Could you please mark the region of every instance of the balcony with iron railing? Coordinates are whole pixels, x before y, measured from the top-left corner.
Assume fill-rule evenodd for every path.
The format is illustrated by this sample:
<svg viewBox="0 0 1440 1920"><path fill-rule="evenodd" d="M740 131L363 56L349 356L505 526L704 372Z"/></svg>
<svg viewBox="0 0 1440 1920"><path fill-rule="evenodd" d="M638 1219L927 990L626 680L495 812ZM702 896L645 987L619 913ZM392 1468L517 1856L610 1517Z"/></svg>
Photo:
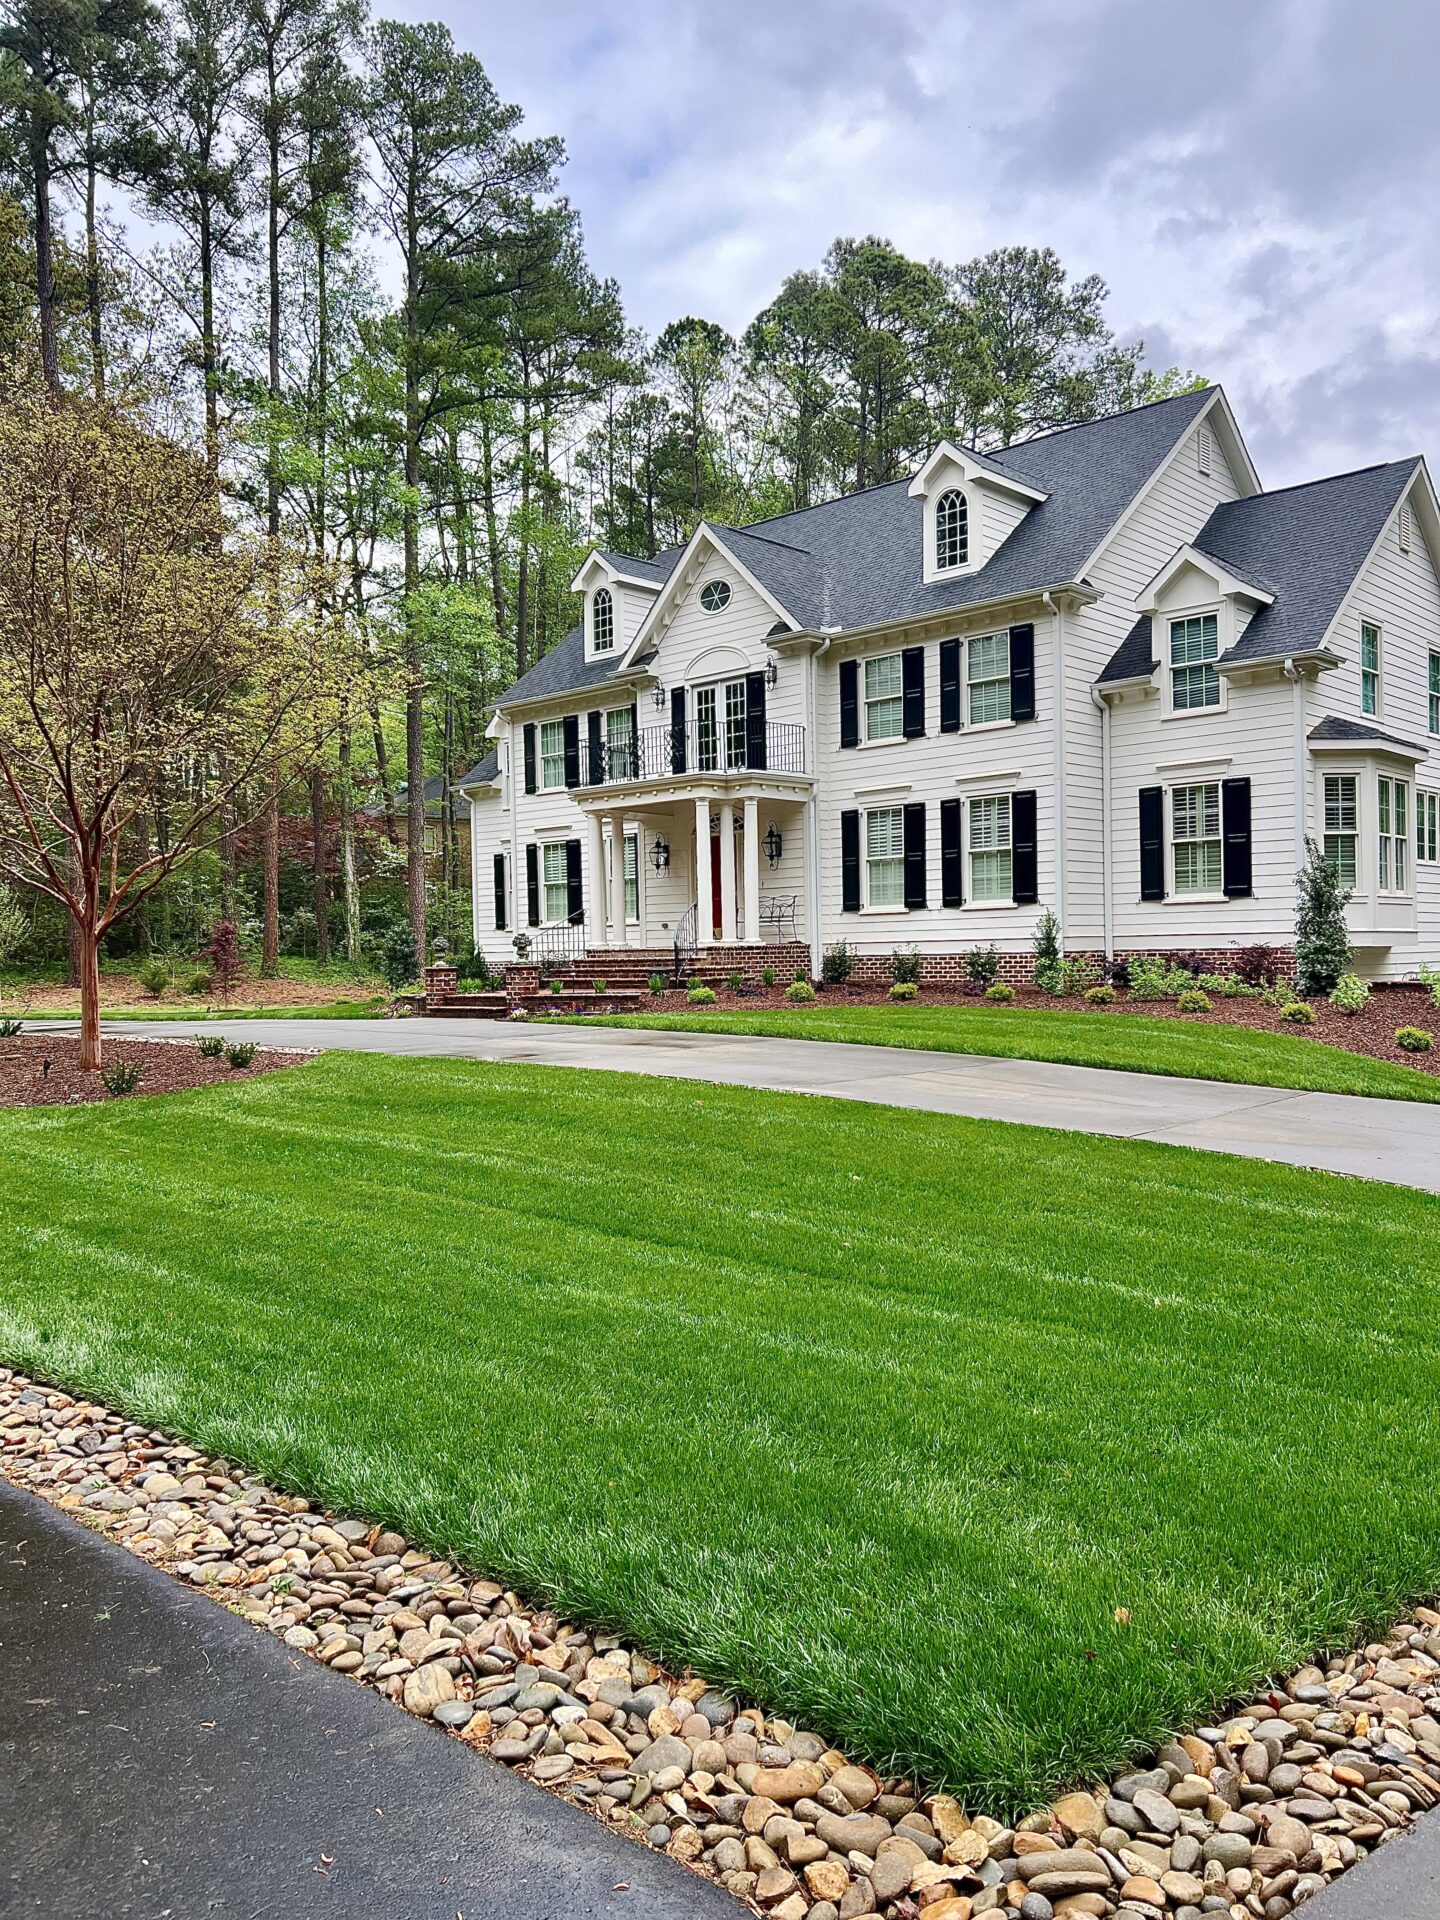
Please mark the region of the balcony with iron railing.
<svg viewBox="0 0 1440 1920"><path fill-rule="evenodd" d="M661 725L641 729L635 739L581 746L581 786L592 788L665 779L688 775L726 775L761 772L805 775L805 727L796 723L766 722L760 727L752 726L743 731L691 722L683 726Z"/></svg>

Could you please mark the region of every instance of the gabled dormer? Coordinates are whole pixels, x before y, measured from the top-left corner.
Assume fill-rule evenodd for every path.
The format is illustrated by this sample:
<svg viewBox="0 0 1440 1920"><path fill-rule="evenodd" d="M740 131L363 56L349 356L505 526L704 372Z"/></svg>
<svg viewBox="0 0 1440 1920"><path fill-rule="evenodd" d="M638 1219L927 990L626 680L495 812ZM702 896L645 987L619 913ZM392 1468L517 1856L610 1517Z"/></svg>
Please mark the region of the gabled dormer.
<svg viewBox="0 0 1440 1920"><path fill-rule="evenodd" d="M1167 715L1226 709L1226 688L1221 664L1256 613L1274 602L1275 595L1259 583L1241 577L1216 558L1191 544L1179 548L1137 596L1137 612L1150 617L1153 645L1158 652L1163 710Z"/></svg>
<svg viewBox="0 0 1440 1920"><path fill-rule="evenodd" d="M909 486L909 495L922 501L922 577L927 585L977 572L983 567L1034 506L1047 498L1046 493L1002 471L999 467L946 441L935 448Z"/></svg>
<svg viewBox="0 0 1440 1920"><path fill-rule="evenodd" d="M582 595L585 661L620 663L664 582L627 571L623 556L609 554L593 549L571 583L571 590Z"/></svg>

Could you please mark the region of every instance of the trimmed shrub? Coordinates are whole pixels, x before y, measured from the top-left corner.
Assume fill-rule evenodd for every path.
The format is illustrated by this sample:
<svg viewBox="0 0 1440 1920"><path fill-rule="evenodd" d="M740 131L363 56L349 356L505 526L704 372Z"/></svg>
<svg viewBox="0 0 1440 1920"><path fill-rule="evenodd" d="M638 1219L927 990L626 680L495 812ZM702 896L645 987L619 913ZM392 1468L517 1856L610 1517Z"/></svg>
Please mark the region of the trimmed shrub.
<svg viewBox="0 0 1440 1920"><path fill-rule="evenodd" d="M988 987L998 979L1000 960L997 950L993 944L984 948L976 948L966 953L963 962L963 968L966 981L977 988L983 989Z"/></svg>
<svg viewBox="0 0 1440 1920"><path fill-rule="evenodd" d="M1350 1014L1357 1013L1365 1008L1371 996L1370 985L1352 973L1343 974L1329 995L1330 1003L1340 1010Z"/></svg>
<svg viewBox="0 0 1440 1920"><path fill-rule="evenodd" d="M690 988L687 996L688 1004L695 1006L704 1006L716 1004L717 995L709 986L702 984L696 984Z"/></svg>
<svg viewBox="0 0 1440 1920"><path fill-rule="evenodd" d="M1085 994L1091 987L1102 983L1104 976L1104 966L1087 956L1078 956L1061 962L1057 992L1064 996Z"/></svg>
<svg viewBox="0 0 1440 1920"><path fill-rule="evenodd" d="M221 1037L214 1035L199 1035L196 1041L198 1051L201 1057L207 1059L218 1059L224 1054L226 1044Z"/></svg>
<svg viewBox="0 0 1440 1920"><path fill-rule="evenodd" d="M848 943L843 940L824 950L821 965L821 982L826 985L843 985L849 980L853 966L853 955Z"/></svg>
<svg viewBox="0 0 1440 1920"><path fill-rule="evenodd" d="M1181 993L1176 1001L1177 1009L1180 1013L1193 1014L1205 1013L1210 1010L1211 1004L1209 997L1202 991L1194 988Z"/></svg>
<svg viewBox="0 0 1440 1920"><path fill-rule="evenodd" d="M1253 943L1237 951L1233 971L1246 986L1261 987L1272 984L1278 979L1282 966L1282 955L1278 949L1266 943Z"/></svg>
<svg viewBox="0 0 1440 1920"><path fill-rule="evenodd" d="M236 1042L225 1045L224 1056L231 1069L237 1071L246 1069L253 1063L257 1050L256 1044L248 1042Z"/></svg>
<svg viewBox="0 0 1440 1920"><path fill-rule="evenodd" d="M891 1001L914 1001L918 994L918 985L912 981L897 981L892 982L888 996Z"/></svg>
<svg viewBox="0 0 1440 1920"><path fill-rule="evenodd" d="M802 978L798 978L785 989L785 999L792 1004L805 1004L813 1002L817 997L812 985Z"/></svg>
<svg viewBox="0 0 1440 1920"><path fill-rule="evenodd" d="M1227 976L1211 972L1202 971L1195 976L1195 984L1202 991L1219 994L1224 992Z"/></svg>
<svg viewBox="0 0 1440 1920"><path fill-rule="evenodd" d="M1297 983L1301 994L1330 993L1350 967L1350 952L1344 908L1352 895L1341 883L1335 864L1326 858L1315 841L1307 837L1304 865L1297 875L1296 962Z"/></svg>
<svg viewBox="0 0 1440 1920"><path fill-rule="evenodd" d="M1316 1017L1314 1009L1303 1001L1292 1001L1281 1008L1281 1017L1290 1024L1309 1026L1314 1024Z"/></svg>
<svg viewBox="0 0 1440 1920"><path fill-rule="evenodd" d="M1015 989L1007 983L996 981L986 988L984 996L987 1002L995 1004L1011 1004L1015 998Z"/></svg>
<svg viewBox="0 0 1440 1920"><path fill-rule="evenodd" d="M920 964L918 949L912 947L908 949L899 949L892 954L890 966L892 981L898 984L919 984Z"/></svg>
<svg viewBox="0 0 1440 1920"><path fill-rule="evenodd" d="M1107 1006L1113 1004L1117 998L1115 988L1107 984L1097 984L1086 989L1083 996L1086 1003L1092 1006Z"/></svg>
<svg viewBox="0 0 1440 1920"><path fill-rule="evenodd" d="M1194 977L1187 968L1176 965L1165 955L1136 955L1129 960L1130 991L1132 998L1146 1000L1177 998L1182 993L1193 990Z"/></svg>
<svg viewBox="0 0 1440 1920"><path fill-rule="evenodd" d="M138 1063L119 1059L101 1071L102 1083L111 1097L122 1097L135 1091L142 1079L142 1069Z"/></svg>
<svg viewBox="0 0 1440 1920"><path fill-rule="evenodd" d="M659 973L653 973L648 980L648 989L651 994L657 996L662 995L667 989L667 982L665 976Z"/></svg>
<svg viewBox="0 0 1440 1920"><path fill-rule="evenodd" d="M170 983L171 979L170 969L164 962L156 958L150 958L141 963L136 970L136 978L143 990L152 998L158 998Z"/></svg>
<svg viewBox="0 0 1440 1920"><path fill-rule="evenodd" d="M1034 975L1035 985L1045 991L1058 992L1063 959L1060 923L1053 910L1046 908L1038 923L1033 939L1035 958Z"/></svg>
<svg viewBox="0 0 1440 1920"><path fill-rule="evenodd" d="M1406 1026L1395 1030L1395 1043L1403 1050L1416 1053L1427 1052L1431 1049L1433 1036L1431 1032L1412 1026Z"/></svg>
<svg viewBox="0 0 1440 1920"><path fill-rule="evenodd" d="M1249 997L1256 991L1243 980L1238 973L1233 971L1224 976L1216 990L1222 998L1237 999Z"/></svg>

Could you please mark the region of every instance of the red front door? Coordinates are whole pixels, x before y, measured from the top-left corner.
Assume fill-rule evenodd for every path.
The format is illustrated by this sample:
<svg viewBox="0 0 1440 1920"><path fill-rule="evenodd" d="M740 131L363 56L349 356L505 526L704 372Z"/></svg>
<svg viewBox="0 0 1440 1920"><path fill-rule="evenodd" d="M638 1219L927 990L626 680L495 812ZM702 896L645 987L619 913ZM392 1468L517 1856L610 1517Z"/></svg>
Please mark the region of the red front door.
<svg viewBox="0 0 1440 1920"><path fill-rule="evenodd" d="M718 940L721 935L723 921L720 866L720 842L718 834L711 834L710 861L712 928L713 936Z"/></svg>

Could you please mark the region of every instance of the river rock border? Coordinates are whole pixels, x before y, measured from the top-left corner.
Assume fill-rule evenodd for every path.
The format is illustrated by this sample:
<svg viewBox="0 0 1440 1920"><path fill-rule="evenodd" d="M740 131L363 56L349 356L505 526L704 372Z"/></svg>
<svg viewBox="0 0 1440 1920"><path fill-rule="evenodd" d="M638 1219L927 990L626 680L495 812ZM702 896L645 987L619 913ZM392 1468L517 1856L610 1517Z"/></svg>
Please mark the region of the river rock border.
<svg viewBox="0 0 1440 1920"><path fill-rule="evenodd" d="M697 1677L675 1677L617 1636L572 1626L376 1525L330 1514L112 1411L0 1366L0 1468L8 1478L234 1609L293 1648L374 1689L637 1840L664 1851L776 1920L976 1920L1057 1920L1110 1915L1117 1920L1278 1920L1440 1799L1440 1613L1418 1607L1381 1642L1306 1668L1221 1721L1162 1747L1149 1768L1062 1798L1010 1828L919 1787L850 1762L819 1735L735 1703Z"/></svg>

